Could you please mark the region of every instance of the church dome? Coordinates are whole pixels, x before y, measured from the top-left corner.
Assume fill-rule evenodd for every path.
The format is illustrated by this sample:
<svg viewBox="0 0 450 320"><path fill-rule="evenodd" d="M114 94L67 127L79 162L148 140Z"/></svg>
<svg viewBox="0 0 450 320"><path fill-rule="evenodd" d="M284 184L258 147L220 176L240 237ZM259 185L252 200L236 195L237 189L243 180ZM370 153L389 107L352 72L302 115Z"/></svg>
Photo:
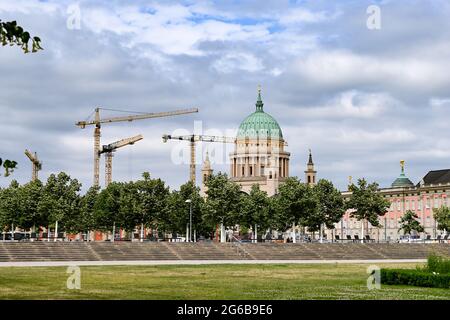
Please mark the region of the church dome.
<svg viewBox="0 0 450 320"><path fill-rule="evenodd" d="M245 118L243 122L240 124L237 135L237 139L243 139L247 138L252 139L257 139L255 138L263 139L268 138L282 140L283 138L281 129L278 123L272 116L268 114L263 111L263 101L262 103L260 89L258 93L258 98L256 104L256 111Z"/></svg>
<svg viewBox="0 0 450 320"><path fill-rule="evenodd" d="M399 163L401 163L401 172L400 176L396 179L394 181L391 185L393 187L400 187L405 188L410 187L414 187L414 183L407 177L405 176L404 169L404 162L403 160Z"/></svg>

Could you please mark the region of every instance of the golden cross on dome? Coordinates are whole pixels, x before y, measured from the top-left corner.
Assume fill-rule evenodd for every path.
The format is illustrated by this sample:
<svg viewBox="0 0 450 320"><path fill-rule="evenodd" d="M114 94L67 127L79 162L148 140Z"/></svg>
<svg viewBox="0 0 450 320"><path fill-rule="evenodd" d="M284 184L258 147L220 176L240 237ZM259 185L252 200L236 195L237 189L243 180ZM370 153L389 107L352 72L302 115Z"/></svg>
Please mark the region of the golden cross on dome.
<svg viewBox="0 0 450 320"><path fill-rule="evenodd" d="M259 95L261 92L261 85L258 85L257 88Z"/></svg>
<svg viewBox="0 0 450 320"><path fill-rule="evenodd" d="M405 161L404 160L400 160L400 162L402 173L404 171Z"/></svg>

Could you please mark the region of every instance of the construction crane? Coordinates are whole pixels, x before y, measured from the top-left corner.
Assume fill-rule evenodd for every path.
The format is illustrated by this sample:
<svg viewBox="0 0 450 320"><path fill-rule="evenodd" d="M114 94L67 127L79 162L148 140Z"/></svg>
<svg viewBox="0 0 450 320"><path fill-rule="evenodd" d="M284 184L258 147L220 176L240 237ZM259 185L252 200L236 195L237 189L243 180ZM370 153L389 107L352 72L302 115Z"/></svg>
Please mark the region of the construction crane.
<svg viewBox="0 0 450 320"><path fill-rule="evenodd" d="M25 151L25 155L29 158L32 163L32 181L36 181L38 178L38 170L39 172L42 168L42 162L38 159L36 151L34 154L27 149Z"/></svg>
<svg viewBox="0 0 450 320"><path fill-rule="evenodd" d="M190 157L190 179L195 185L196 176L195 153L196 153L195 148L195 143L199 141L206 142L230 143L236 143L236 138L220 136L195 135L175 136L165 134L162 137L164 144L169 140L181 140L190 142L190 148L191 152Z"/></svg>
<svg viewBox="0 0 450 320"><path fill-rule="evenodd" d="M107 187L112 181L112 164L113 152L114 152L119 148L123 147L127 145L133 145L134 143L143 139L143 135L138 135L136 136L120 140L113 143L107 145L103 145L101 151L100 149L100 154L105 154L105 187Z"/></svg>
<svg viewBox="0 0 450 320"><path fill-rule="evenodd" d="M103 118L103 120L100 116L100 110L109 110L104 108L96 108L95 113L94 120L90 121L80 121L75 124L83 130L86 126L95 125L94 136L94 176L93 183L95 187L99 185L100 156L100 147L101 125L106 123L121 122L140 120L152 118L156 118L172 116L194 113L198 112L198 108L184 109L178 110L165 112L151 113L145 113L136 115L118 116L120 117Z"/></svg>

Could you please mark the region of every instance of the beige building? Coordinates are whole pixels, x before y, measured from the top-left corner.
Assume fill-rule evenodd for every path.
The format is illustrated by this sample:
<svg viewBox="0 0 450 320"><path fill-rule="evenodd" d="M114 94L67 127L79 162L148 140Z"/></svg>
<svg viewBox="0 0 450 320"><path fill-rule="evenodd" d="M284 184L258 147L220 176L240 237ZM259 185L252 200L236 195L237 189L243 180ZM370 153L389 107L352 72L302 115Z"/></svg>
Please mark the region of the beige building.
<svg viewBox="0 0 450 320"><path fill-rule="evenodd" d="M270 197L277 192L279 186L289 175L289 161L290 153L284 150L286 143L283 137L281 128L275 119L263 110L264 105L261 98L261 91L259 88L255 112L246 117L239 127L234 152L230 153L231 168L230 169L230 176L233 181L239 184L244 192L249 192L253 184L258 184L262 190L266 191Z"/></svg>

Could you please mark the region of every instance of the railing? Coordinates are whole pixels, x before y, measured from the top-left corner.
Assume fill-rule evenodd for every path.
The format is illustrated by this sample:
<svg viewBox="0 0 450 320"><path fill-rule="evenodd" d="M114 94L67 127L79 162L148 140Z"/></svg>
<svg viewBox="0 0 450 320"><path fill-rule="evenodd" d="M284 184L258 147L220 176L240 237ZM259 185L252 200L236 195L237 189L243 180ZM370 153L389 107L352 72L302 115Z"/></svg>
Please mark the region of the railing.
<svg viewBox="0 0 450 320"><path fill-rule="evenodd" d="M235 236L233 235L230 240L231 245L235 247L236 248L236 252L239 256L248 257L251 255L242 247L242 241Z"/></svg>

